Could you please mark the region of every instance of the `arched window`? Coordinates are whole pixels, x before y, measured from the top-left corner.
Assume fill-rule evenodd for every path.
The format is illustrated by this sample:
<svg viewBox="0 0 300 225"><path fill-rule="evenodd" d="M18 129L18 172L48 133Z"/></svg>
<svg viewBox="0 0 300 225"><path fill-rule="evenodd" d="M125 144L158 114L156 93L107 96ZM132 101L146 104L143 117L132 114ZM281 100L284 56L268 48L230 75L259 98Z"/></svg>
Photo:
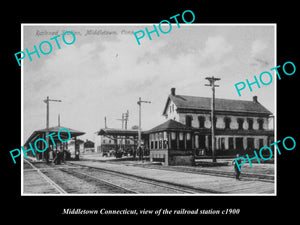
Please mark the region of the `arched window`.
<svg viewBox="0 0 300 225"><path fill-rule="evenodd" d="M225 129L230 129L231 118L227 117L225 117L224 120L225 125Z"/></svg>
<svg viewBox="0 0 300 225"><path fill-rule="evenodd" d="M244 119L240 118L238 118L237 121L238 125L238 129L240 130L244 129L243 128Z"/></svg>
<svg viewBox="0 0 300 225"><path fill-rule="evenodd" d="M247 119L248 123L248 130L253 130L253 119L251 118L249 118Z"/></svg>
<svg viewBox="0 0 300 225"><path fill-rule="evenodd" d="M263 130L263 128L264 120L262 119L258 119L259 129L259 130Z"/></svg>
<svg viewBox="0 0 300 225"><path fill-rule="evenodd" d="M199 124L199 128L204 128L205 121L205 117L203 116L199 116L198 118Z"/></svg>
<svg viewBox="0 0 300 225"><path fill-rule="evenodd" d="M190 127L192 126L192 116L188 115L186 115L186 125Z"/></svg>

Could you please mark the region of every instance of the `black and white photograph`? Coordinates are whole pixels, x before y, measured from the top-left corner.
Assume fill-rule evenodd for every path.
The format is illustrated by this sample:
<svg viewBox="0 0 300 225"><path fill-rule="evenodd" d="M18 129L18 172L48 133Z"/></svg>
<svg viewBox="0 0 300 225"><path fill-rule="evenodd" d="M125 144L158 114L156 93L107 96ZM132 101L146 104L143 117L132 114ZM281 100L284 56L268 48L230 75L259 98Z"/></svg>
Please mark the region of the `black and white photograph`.
<svg viewBox="0 0 300 225"><path fill-rule="evenodd" d="M27 158L22 156L22 195L276 195L276 154L267 161L255 157L255 151L274 142L274 133L276 105L276 80L270 83L270 76L262 76L260 81L254 81L264 71L269 71L276 66L276 24L179 24L156 26L149 24L62 24L22 24L22 44L28 55L21 60L23 85L22 108L23 143ZM135 32L146 33L145 37L138 40ZM234 84L242 82L249 85L243 89ZM268 158L271 152L265 151L263 157ZM172 30L167 34L160 31ZM254 158L246 162L247 157Z"/></svg>
<svg viewBox="0 0 300 225"><path fill-rule="evenodd" d="M274 3L249 2L199 2L185 6L176 2L169 3L139 2L133 4L128 2L85 2L38 3L24 2L5 7L6 13L2 13L3 61L4 66L1 104L4 151L2 188L3 202L2 220L12 223L85 223L165 223L216 223L218 219L223 224L252 222L261 224L277 222L280 218L292 221L298 216L297 197L298 152L296 143L298 130L297 101L297 42L296 5L289 2Z"/></svg>

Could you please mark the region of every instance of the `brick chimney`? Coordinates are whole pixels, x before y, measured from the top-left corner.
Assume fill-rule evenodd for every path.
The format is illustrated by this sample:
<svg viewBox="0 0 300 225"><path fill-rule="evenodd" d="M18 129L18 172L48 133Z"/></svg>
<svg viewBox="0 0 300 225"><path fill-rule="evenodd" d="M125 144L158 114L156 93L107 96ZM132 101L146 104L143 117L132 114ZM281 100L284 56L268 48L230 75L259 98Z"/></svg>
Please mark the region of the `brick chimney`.
<svg viewBox="0 0 300 225"><path fill-rule="evenodd" d="M253 96L253 101L254 103L258 103L258 101L257 96Z"/></svg>
<svg viewBox="0 0 300 225"><path fill-rule="evenodd" d="M175 96L175 91L177 90L173 87L172 89L171 87L171 95L174 96Z"/></svg>

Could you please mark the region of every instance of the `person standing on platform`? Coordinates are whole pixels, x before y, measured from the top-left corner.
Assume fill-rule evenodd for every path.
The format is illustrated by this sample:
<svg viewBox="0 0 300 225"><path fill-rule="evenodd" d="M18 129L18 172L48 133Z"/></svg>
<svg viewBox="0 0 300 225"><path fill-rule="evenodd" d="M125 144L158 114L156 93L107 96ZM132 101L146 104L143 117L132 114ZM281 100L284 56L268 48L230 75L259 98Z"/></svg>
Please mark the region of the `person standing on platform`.
<svg viewBox="0 0 300 225"><path fill-rule="evenodd" d="M139 157L140 162L142 159L142 149L140 145L137 150L137 153Z"/></svg>
<svg viewBox="0 0 300 225"><path fill-rule="evenodd" d="M57 162L58 150L53 150L53 161L56 166L57 164Z"/></svg>
<svg viewBox="0 0 300 225"><path fill-rule="evenodd" d="M144 162L145 157L146 153L146 147L144 146L142 146L142 161Z"/></svg>
<svg viewBox="0 0 300 225"><path fill-rule="evenodd" d="M240 176L241 172L238 167L236 162L235 159L232 161L233 166L234 164L235 176L236 180L240 180ZM240 159L236 161L239 163L240 166L242 160ZM238 153L236 156L236 159L240 157L240 156Z"/></svg>
<svg viewBox="0 0 300 225"><path fill-rule="evenodd" d="M57 150L57 157L56 164L59 165L61 164L61 159L62 157L61 150Z"/></svg>
<svg viewBox="0 0 300 225"><path fill-rule="evenodd" d="M133 160L136 160L136 150L137 149L133 148Z"/></svg>
<svg viewBox="0 0 300 225"><path fill-rule="evenodd" d="M45 158L47 165L49 162L49 153L51 150L51 149L49 146L44 153Z"/></svg>

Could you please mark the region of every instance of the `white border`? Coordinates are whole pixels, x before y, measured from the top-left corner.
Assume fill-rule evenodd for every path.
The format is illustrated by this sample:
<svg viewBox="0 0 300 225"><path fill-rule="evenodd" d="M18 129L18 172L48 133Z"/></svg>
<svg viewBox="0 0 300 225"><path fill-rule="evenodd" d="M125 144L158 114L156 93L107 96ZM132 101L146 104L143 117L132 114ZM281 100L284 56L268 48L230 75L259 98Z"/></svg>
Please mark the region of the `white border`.
<svg viewBox="0 0 300 225"><path fill-rule="evenodd" d="M174 196L178 197L195 196L277 196L277 152L275 151L274 165L275 163L274 172L274 193L270 194L258 194L253 193L247 194L243 193L231 194L28 194L24 193L23 184L23 157L21 157L21 196L126 196ZM23 43L24 39L23 34L24 36L24 26L150 26L154 25L150 23L128 23L124 24L114 23L105 23L101 24L97 23L93 24L79 23L68 23L70 24L62 23L42 23L38 24L26 23L21 23L21 52L24 48ZM180 26L274 26L274 60L275 64L274 67L277 66L277 23L228 23L224 24L220 23L194 23L190 24L180 24ZM21 61L21 144L25 143L24 142L24 132L23 130L24 126L23 121L23 108L24 104L23 99L23 93L24 89L23 85L24 81L23 76L23 61ZM274 128L274 141L277 142L277 79L273 79L275 80L274 93L275 100L274 109ZM164 26L165 24L161 24Z"/></svg>

